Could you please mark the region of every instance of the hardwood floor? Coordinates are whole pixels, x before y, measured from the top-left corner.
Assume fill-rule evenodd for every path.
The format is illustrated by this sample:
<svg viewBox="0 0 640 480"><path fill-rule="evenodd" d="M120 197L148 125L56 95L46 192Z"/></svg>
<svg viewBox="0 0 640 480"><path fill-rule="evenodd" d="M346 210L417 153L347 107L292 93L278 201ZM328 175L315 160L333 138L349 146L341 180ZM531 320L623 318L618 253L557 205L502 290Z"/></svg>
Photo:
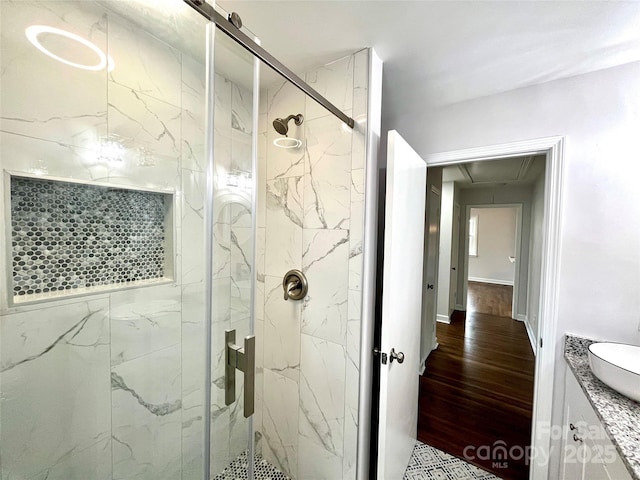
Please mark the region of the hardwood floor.
<svg viewBox="0 0 640 480"><path fill-rule="evenodd" d="M475 312L504 317L510 317L512 312L512 305L513 287L505 285L497 285L468 281L467 313Z"/></svg>
<svg viewBox="0 0 640 480"><path fill-rule="evenodd" d="M524 325L508 317L478 312L484 309L511 313L511 294L505 296L504 289L494 286L481 285L483 293L470 283L470 293L473 289L475 311L456 317L450 325L438 323L436 329L439 346L428 358L425 372L420 379L418 438L422 442L471 462L505 479L528 479L529 469L524 459L515 458L519 452L530 444L534 370L534 359ZM503 460L491 454L500 441L505 442L507 450L513 449L514 457ZM508 307L499 299L508 297Z"/></svg>

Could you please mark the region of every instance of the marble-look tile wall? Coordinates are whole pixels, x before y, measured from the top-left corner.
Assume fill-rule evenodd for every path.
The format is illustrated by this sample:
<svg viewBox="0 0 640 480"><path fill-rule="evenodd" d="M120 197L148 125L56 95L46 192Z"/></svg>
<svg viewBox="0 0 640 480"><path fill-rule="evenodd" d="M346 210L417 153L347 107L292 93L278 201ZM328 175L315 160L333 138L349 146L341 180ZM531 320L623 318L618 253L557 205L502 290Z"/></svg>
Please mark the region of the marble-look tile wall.
<svg viewBox="0 0 640 480"><path fill-rule="evenodd" d="M0 479L5 480L201 479L203 466L204 364L204 196L206 180L204 158L205 72L202 59L194 59L93 1L0 1L2 56L1 60L0 161L2 170L171 191L175 197L175 280L166 284L10 307L5 276L1 275L0 326ZM225 407L222 391L224 328L237 328L239 339L249 331L248 305L251 264L250 194L241 181L250 173L252 94L218 74L216 78L216 166L214 310L212 409L212 473L216 473L247 446L247 429L240 404ZM48 58L26 41L24 29L33 23L53 26L82 35L114 58L115 68L112 72L80 70ZM120 161L110 161L101 149L106 138L125 147ZM6 251L4 230L0 236L0 250ZM5 182L0 182L0 198L5 198Z"/></svg>
<svg viewBox="0 0 640 480"><path fill-rule="evenodd" d="M258 355L259 407L255 421L257 444L265 458L295 479L355 479L358 395L364 182L368 70L368 51L364 50L306 74L307 82L358 122L353 132L332 115L289 83L281 83L261 92L259 128L258 240L256 314L256 334L262 334ZM284 273L293 268L301 269L309 280L309 293L302 303L283 300L282 281ZM281 149L272 143L279 136L271 126L272 120L300 113L304 114L304 124L298 127L289 122L289 135L304 141L300 149Z"/></svg>

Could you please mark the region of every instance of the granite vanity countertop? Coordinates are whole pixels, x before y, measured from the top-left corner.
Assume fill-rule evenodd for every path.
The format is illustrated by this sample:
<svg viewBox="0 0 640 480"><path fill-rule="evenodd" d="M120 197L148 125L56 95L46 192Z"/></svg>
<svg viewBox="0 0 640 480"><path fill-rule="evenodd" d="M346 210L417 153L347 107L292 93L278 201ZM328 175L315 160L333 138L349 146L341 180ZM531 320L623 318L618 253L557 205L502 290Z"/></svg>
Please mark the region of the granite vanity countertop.
<svg viewBox="0 0 640 480"><path fill-rule="evenodd" d="M564 356L578 382L605 428L609 436L634 479L640 480L640 404L618 393L603 383L594 376L589 366L588 353L588 346L597 341L566 334Z"/></svg>

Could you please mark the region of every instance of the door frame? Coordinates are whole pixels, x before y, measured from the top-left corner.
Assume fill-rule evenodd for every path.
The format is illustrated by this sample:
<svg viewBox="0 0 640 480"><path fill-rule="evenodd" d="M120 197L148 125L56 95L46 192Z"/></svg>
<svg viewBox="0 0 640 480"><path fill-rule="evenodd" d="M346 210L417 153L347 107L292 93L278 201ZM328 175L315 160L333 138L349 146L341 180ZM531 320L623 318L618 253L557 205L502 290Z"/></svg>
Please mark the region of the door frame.
<svg viewBox="0 0 640 480"><path fill-rule="evenodd" d="M427 192L426 196L424 249L423 264L423 271L422 310L421 321L422 331L420 332L421 338L421 346L419 372L422 376L426 367L426 361L430 353L438 347L436 334L437 316L437 287L439 280L440 229L440 223L442 215L441 208L442 190L434 185L427 184ZM427 305L427 296L429 295L427 287L428 283L427 273L428 269L429 239L431 234L427 220L430 220L431 195L438 195L438 211L437 215L438 219L437 223L438 227L435 245L435 262L433 284L436 290L433 290L435 315L432 319L428 318ZM424 339L424 329L427 324L432 324L431 338ZM427 340L431 344L426 352L422 352L422 348Z"/></svg>
<svg viewBox="0 0 640 480"><path fill-rule="evenodd" d="M520 287L519 283L520 269L521 265L522 239L523 203L509 203L501 204L495 203L493 204L470 204L466 205L464 217L464 236L463 247L465 254L462 270L463 276L462 300L463 310L467 309L467 302L469 275L469 256L468 252L469 248L468 244L470 211L474 208L516 208L515 253L514 280L512 295L512 305L511 318L515 320L524 321L523 315L518 316L517 311L519 304L518 299Z"/></svg>
<svg viewBox="0 0 640 480"><path fill-rule="evenodd" d="M432 154L424 155L428 167L450 166L471 161L484 161L530 155L544 154L546 158L544 204L544 216L539 324L538 329L539 340L536 346L534 391L531 441L532 451L532 461L530 471L530 479L547 479L548 475L553 399L553 385L555 372L557 333L561 235L562 219L562 189L564 170L564 150L565 136L555 136Z"/></svg>

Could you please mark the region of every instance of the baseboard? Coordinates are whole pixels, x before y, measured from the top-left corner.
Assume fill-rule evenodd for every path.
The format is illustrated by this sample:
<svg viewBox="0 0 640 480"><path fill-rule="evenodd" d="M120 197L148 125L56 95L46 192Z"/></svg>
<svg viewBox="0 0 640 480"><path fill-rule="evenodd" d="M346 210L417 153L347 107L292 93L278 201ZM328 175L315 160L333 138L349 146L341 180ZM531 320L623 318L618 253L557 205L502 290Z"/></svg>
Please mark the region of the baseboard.
<svg viewBox="0 0 640 480"><path fill-rule="evenodd" d="M534 356L536 356L537 352L537 342L535 336L533 332L530 324L526 318L525 316L525 318L524 323L529 340Z"/></svg>
<svg viewBox="0 0 640 480"><path fill-rule="evenodd" d="M430 353L435 350L439 347L439 342L438 344L437 339L436 337L435 342L435 343L432 349L424 358L421 362L419 370L419 375L423 375L423 374L426 370L426 362Z"/></svg>
<svg viewBox="0 0 640 480"><path fill-rule="evenodd" d="M527 316L523 314L516 314L515 320L521 321L524 322L528 322Z"/></svg>
<svg viewBox="0 0 640 480"><path fill-rule="evenodd" d="M453 310L464 311L467 309L462 304L455 304L455 309Z"/></svg>
<svg viewBox="0 0 640 480"><path fill-rule="evenodd" d="M445 315L437 314L436 320L441 323L450 324L451 322L451 318Z"/></svg>
<svg viewBox="0 0 640 480"><path fill-rule="evenodd" d="M492 284L513 286L515 282L511 281L501 280L484 278L478 277L469 277L468 280L471 281L475 282Z"/></svg>

